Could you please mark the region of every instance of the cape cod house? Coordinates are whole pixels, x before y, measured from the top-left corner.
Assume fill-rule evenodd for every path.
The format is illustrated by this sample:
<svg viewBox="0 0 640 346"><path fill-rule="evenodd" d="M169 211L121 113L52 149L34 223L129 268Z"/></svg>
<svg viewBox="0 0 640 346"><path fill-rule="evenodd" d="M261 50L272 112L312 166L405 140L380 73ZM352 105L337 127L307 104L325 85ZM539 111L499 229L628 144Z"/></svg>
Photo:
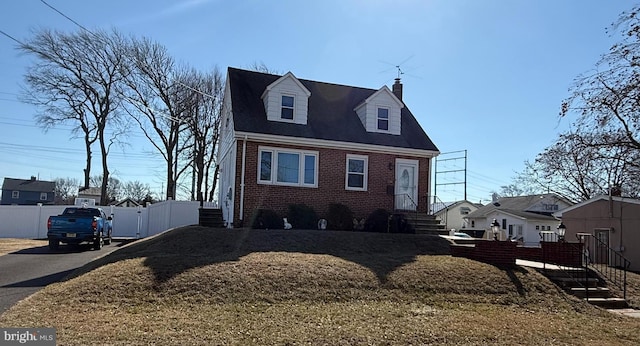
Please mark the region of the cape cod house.
<svg viewBox="0 0 640 346"><path fill-rule="evenodd" d="M35 205L39 204L48 205L54 203L55 193L55 182L38 180L34 175L29 179L24 179L4 178L2 189L2 196L0 202L3 205Z"/></svg>
<svg viewBox="0 0 640 346"><path fill-rule="evenodd" d="M414 210L426 213L429 193L431 160L440 153L402 100L402 85L398 78L391 91L387 86L371 89L299 79L290 72L281 76L251 71L229 68L224 94L218 160L220 167L219 204L223 210L224 219L229 227L249 226L249 218L256 209L270 209L284 215L289 204L305 204L312 207L322 218L331 203L341 203L348 206L358 218L365 217L378 208L389 210Z"/></svg>

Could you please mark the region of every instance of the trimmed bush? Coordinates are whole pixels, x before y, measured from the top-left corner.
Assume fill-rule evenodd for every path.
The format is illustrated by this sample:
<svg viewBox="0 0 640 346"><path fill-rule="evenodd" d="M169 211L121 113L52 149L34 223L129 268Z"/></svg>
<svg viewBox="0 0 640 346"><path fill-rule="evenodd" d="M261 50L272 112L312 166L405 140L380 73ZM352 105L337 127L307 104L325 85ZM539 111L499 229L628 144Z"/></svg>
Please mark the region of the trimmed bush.
<svg viewBox="0 0 640 346"><path fill-rule="evenodd" d="M375 232L384 233L389 232L389 219L391 214L385 209L377 209L370 214L366 219L364 229L368 232Z"/></svg>
<svg viewBox="0 0 640 346"><path fill-rule="evenodd" d="M251 227L254 229L284 229L284 224L283 219L275 211L268 209L255 209L251 219Z"/></svg>
<svg viewBox="0 0 640 346"><path fill-rule="evenodd" d="M350 231L353 227L353 218L354 214L349 207L340 203L331 203L329 207L327 214L327 221L328 225L327 228L333 230L345 230Z"/></svg>
<svg viewBox="0 0 640 346"><path fill-rule="evenodd" d="M316 213L313 208L304 204L290 204L288 207L288 215L287 213L288 220L294 228L303 229L316 229L317 227L318 218Z"/></svg>
<svg viewBox="0 0 640 346"><path fill-rule="evenodd" d="M390 216L389 227L389 233L415 233L414 229L408 221L406 216L403 214L393 214Z"/></svg>

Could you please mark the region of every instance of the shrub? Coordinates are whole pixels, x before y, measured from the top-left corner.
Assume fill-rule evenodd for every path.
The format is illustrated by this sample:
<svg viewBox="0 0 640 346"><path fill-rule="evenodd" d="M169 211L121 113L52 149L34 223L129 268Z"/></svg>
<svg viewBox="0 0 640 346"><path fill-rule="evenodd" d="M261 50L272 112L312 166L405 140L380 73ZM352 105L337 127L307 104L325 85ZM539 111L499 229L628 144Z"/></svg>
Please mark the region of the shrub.
<svg viewBox="0 0 640 346"><path fill-rule="evenodd" d="M333 203L329 205L327 216L328 229L337 230L352 230L353 226L353 213L349 207L345 205L338 203Z"/></svg>
<svg viewBox="0 0 640 346"><path fill-rule="evenodd" d="M370 214L367 218L365 222L365 228L364 226L365 231L370 232L389 232L389 220L390 214L387 210L383 209L377 209Z"/></svg>
<svg viewBox="0 0 640 346"><path fill-rule="evenodd" d="M389 227L389 232L394 233L415 233L414 229L408 221L406 215L402 214L393 214L390 216Z"/></svg>
<svg viewBox="0 0 640 346"><path fill-rule="evenodd" d="M284 224L283 220L275 211L268 209L256 209L253 214L251 220L251 227L254 229L284 229Z"/></svg>
<svg viewBox="0 0 640 346"><path fill-rule="evenodd" d="M290 204L288 207L288 221L292 224L293 228L306 229L316 229L318 220L317 215L313 208L304 204Z"/></svg>

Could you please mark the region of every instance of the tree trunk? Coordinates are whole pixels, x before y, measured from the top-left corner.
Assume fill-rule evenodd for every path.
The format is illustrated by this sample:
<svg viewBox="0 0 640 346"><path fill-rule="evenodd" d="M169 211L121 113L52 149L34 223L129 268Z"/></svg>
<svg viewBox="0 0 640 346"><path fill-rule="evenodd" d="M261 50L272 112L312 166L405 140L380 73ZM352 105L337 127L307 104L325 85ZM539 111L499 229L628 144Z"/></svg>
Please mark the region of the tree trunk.
<svg viewBox="0 0 640 346"><path fill-rule="evenodd" d="M86 162L86 166L84 170L84 188L87 189L90 187L90 183L91 163L92 155L90 138L89 137L87 133L85 136Z"/></svg>

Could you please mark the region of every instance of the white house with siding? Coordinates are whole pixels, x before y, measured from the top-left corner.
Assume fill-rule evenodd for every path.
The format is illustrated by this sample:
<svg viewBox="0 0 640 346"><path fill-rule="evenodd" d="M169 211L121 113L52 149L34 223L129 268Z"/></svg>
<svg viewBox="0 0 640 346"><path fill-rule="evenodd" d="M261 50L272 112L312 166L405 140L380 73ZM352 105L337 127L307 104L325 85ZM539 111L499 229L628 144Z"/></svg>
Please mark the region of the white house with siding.
<svg viewBox="0 0 640 346"><path fill-rule="evenodd" d="M554 193L500 198L480 208L466 216L468 230L485 230L485 237L489 236L490 225L494 219L499 223L502 234L501 239L509 239L520 242L526 246L534 246L540 243L542 231L555 231L560 221L551 214L569 207L573 204Z"/></svg>

